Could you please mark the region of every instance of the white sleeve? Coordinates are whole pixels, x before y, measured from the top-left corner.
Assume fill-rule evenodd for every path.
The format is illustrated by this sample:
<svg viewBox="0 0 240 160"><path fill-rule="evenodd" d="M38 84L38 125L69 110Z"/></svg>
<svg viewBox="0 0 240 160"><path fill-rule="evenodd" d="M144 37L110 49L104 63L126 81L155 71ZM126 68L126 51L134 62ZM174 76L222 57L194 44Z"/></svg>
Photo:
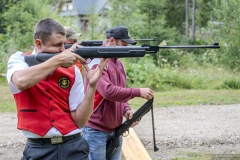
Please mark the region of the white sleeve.
<svg viewBox="0 0 240 160"><path fill-rule="evenodd" d="M90 63L88 65L90 69L96 64L99 64L101 60L100 58L95 58L93 59L92 59Z"/></svg>
<svg viewBox="0 0 240 160"><path fill-rule="evenodd" d="M70 91L69 100L70 111L72 111L76 110L79 105L80 105L83 100L84 96L84 88L83 79L80 71L78 67L76 65L75 68L75 80L73 85Z"/></svg>
<svg viewBox="0 0 240 160"><path fill-rule="evenodd" d="M12 91L13 94L18 93L21 91L19 90L18 90L16 86L12 83L11 78L14 72L21 70L22 70L29 67L27 63L25 62L24 58L24 54L21 52L16 52L15 54L11 55L11 56L8 62L7 76L7 80L11 91Z"/></svg>

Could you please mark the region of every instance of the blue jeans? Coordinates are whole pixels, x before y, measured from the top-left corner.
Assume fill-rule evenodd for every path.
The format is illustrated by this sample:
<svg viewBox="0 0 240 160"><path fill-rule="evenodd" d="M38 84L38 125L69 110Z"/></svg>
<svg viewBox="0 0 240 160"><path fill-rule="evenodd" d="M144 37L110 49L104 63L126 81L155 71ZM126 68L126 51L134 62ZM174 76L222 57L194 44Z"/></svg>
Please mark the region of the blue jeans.
<svg viewBox="0 0 240 160"><path fill-rule="evenodd" d="M104 132L90 128L90 127L85 126L83 129L83 137L85 138L89 145L90 150L89 155L89 159L92 160L106 160L106 146L107 140L115 133L113 132ZM119 147L117 147L113 154L111 158L111 160L120 160L121 156L122 140L122 136L120 139L120 143Z"/></svg>

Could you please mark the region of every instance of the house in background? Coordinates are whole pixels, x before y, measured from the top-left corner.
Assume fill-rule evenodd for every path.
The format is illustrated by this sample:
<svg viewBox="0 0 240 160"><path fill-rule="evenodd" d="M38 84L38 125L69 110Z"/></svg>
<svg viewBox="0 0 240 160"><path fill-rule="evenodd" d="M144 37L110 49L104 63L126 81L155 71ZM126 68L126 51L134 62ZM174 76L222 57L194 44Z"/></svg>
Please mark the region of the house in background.
<svg viewBox="0 0 240 160"><path fill-rule="evenodd" d="M108 0L59 0L59 2L57 8L57 9L61 16L68 16L77 17L80 24L81 30L82 33L86 33L89 23L89 16L92 15L97 15L101 16L105 13L103 12L109 9L106 6Z"/></svg>

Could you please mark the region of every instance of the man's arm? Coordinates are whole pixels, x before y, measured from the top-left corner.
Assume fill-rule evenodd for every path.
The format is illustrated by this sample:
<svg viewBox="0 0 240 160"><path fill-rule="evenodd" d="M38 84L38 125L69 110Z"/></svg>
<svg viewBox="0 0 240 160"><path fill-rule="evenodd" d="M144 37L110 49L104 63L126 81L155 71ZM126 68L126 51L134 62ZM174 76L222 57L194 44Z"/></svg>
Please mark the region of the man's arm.
<svg viewBox="0 0 240 160"><path fill-rule="evenodd" d="M71 112L71 115L73 120L78 127L81 128L86 124L89 119L93 109L94 103L94 97L96 90L98 81L102 74L103 69L105 66L107 62L107 60L106 59L102 59L95 69L90 70L90 68L86 65L84 65L86 74L84 75L88 77L87 78L89 82L86 90L84 98L82 102L77 108L75 111Z"/></svg>
<svg viewBox="0 0 240 160"><path fill-rule="evenodd" d="M140 97L140 90L137 88L129 88L121 87L113 85L109 78L109 76L106 69L105 71L104 69L102 76L99 81L97 85L97 89L100 94L106 99L112 101L126 102L127 101L135 97ZM119 96L120 95L122 96Z"/></svg>
<svg viewBox="0 0 240 160"><path fill-rule="evenodd" d="M14 72L11 78L12 83L20 90L24 90L29 88L35 85L40 82L40 81L46 77L51 73L58 67L59 67L59 62L54 59L56 59L58 58L54 58L54 57L50 59L41 64L35 66L29 67L25 69Z"/></svg>
<svg viewBox="0 0 240 160"><path fill-rule="evenodd" d="M89 119L93 109L94 101L94 96L96 89L96 85L95 87L91 86L88 86L88 88L85 94L84 98L82 102L75 111L71 112L71 117L72 115L73 120L78 127L81 128L86 124Z"/></svg>
<svg viewBox="0 0 240 160"><path fill-rule="evenodd" d="M113 101L125 102L135 97L140 97L148 100L152 98L154 93L153 92L150 88L128 88L116 86L112 84L109 78L107 71L104 71L102 76L99 81L97 87L98 92L106 99ZM120 95L122 96L119 96Z"/></svg>
<svg viewBox="0 0 240 160"><path fill-rule="evenodd" d="M61 66L65 67L69 67L73 65L76 61L78 59L84 61L84 59L77 55L73 53L69 50L65 50L65 51L56 56L55 56L40 64L20 70L17 71L12 74L11 79L12 83L20 90L24 90L29 88L35 85L41 81L43 79L56 70L56 68L60 67ZM9 65L15 65L10 63Z"/></svg>

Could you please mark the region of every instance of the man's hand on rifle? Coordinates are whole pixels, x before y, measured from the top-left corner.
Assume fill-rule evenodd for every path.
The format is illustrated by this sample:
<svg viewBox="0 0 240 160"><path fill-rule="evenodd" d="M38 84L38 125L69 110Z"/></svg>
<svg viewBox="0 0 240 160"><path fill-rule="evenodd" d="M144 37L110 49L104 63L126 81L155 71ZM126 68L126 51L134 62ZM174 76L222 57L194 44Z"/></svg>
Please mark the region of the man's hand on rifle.
<svg viewBox="0 0 240 160"><path fill-rule="evenodd" d="M140 97L145 99L148 100L152 99L154 96L154 91L152 89L148 88L140 88Z"/></svg>
<svg viewBox="0 0 240 160"><path fill-rule="evenodd" d="M126 119L132 119L133 115L133 112L131 110L127 110L124 116ZM139 122L140 120L136 121L130 126L132 127L136 126Z"/></svg>
<svg viewBox="0 0 240 160"><path fill-rule="evenodd" d="M79 60L83 63L87 62L86 61L85 59L78 55L74 53L73 53L76 48L77 44L75 44L77 43L73 44L70 48L65 50L53 58L56 58L58 60L59 64L59 66L65 67L69 67L75 64L77 60Z"/></svg>

